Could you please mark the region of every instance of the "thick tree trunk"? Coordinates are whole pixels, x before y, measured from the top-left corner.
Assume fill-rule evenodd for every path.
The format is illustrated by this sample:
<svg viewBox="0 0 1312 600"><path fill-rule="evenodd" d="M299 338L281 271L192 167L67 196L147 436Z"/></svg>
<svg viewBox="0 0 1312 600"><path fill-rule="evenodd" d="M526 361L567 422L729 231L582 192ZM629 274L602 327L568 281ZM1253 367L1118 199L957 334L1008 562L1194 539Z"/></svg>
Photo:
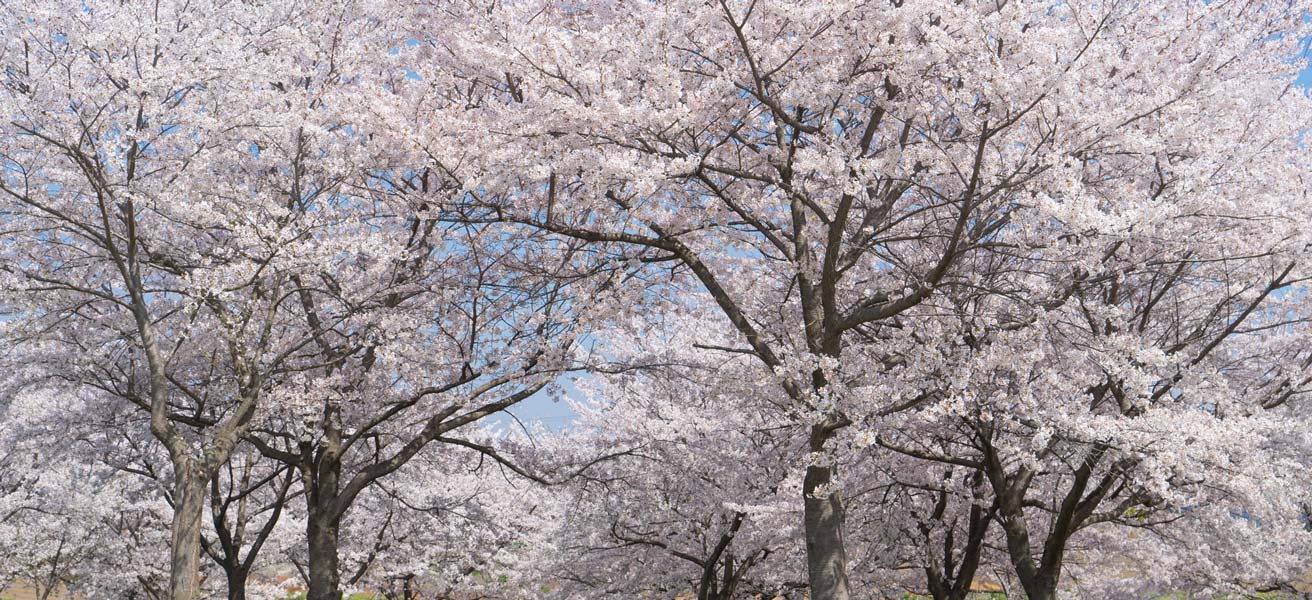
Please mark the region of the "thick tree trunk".
<svg viewBox="0 0 1312 600"><path fill-rule="evenodd" d="M1046 564L1040 564L1035 576L1030 582L1022 581L1022 585L1031 600L1054 600L1058 597L1057 590L1059 585L1062 569L1062 561L1061 556L1064 552L1064 540L1056 542L1063 547L1056 550L1055 561L1053 556L1046 557L1054 562L1043 561Z"/></svg>
<svg viewBox="0 0 1312 600"><path fill-rule="evenodd" d="M200 585L201 523L207 492L208 479L187 465L175 465L174 500L174 514L171 533L170 582L170 600L201 600Z"/></svg>
<svg viewBox="0 0 1312 600"><path fill-rule="evenodd" d="M826 486L832 481L832 468L825 466L808 466L804 481L804 511L805 537L811 600L850 600L849 582L846 571L847 559L843 536L844 510L840 493L833 490L825 491L817 498L813 492Z"/></svg>
<svg viewBox="0 0 1312 600"><path fill-rule="evenodd" d="M1012 564L1028 600L1055 600L1061 567L1060 560L1054 565L1035 564L1031 556L1031 548L1028 530L1025 524L1023 514L1019 508L1018 501L1012 500L1008 504L1002 523Z"/></svg>
<svg viewBox="0 0 1312 600"><path fill-rule="evenodd" d="M1026 590L1027 600L1056 600L1057 596L1056 591L1056 581L1054 580L1050 585L1046 582L1036 582L1029 586L1023 586Z"/></svg>
<svg viewBox="0 0 1312 600"><path fill-rule="evenodd" d="M339 538L340 524L343 512L336 504L340 501L339 494L340 465L334 453L329 452L319 458L318 462L307 472L303 472L303 483L306 488L307 509L308 573L309 580L306 600L341 600L339 561Z"/></svg>
<svg viewBox="0 0 1312 600"><path fill-rule="evenodd" d="M245 588L249 573L244 569L239 567L226 570L227 588L227 600L246 600Z"/></svg>
<svg viewBox="0 0 1312 600"><path fill-rule="evenodd" d="M307 600L341 600L342 594L340 587L338 555L340 519L330 511L312 505L307 523L307 535L309 555L308 573L309 577Z"/></svg>

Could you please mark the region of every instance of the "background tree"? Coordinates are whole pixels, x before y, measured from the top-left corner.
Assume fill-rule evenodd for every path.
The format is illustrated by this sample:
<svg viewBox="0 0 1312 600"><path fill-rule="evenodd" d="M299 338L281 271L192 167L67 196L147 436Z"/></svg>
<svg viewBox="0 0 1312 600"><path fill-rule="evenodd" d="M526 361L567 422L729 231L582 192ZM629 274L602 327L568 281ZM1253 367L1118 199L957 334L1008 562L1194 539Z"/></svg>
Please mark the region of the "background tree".
<svg viewBox="0 0 1312 600"><path fill-rule="evenodd" d="M650 330L636 359L657 362L657 366L579 383L594 402L575 404L582 418L564 437L578 456L608 456L557 490L566 513L556 529L559 538L541 573L558 573L559 586L551 591L558 597L616 598L644 592L667 596L690 594L700 600L796 595L804 586L805 575L791 566L802 550L795 527L799 507L794 491L802 483L794 462L799 451L791 435L776 435L777 430L792 431L793 423L760 400L760 367L741 358L723 364L712 352L683 353L652 338L662 334Z"/></svg>
<svg viewBox="0 0 1312 600"><path fill-rule="evenodd" d="M228 600L245 600L249 579L266 544L278 537L278 526L292 496L303 492L294 488L295 474L289 467L263 457L254 449L245 444L244 450L235 453L209 484L209 531L202 536L202 547L208 557L223 570Z"/></svg>
<svg viewBox="0 0 1312 600"><path fill-rule="evenodd" d="M161 489L168 483L167 459L162 448L151 447L148 459L163 466L158 478L141 476L142 455L130 441L132 430L140 434L148 428L148 417L114 398L51 387L37 387L9 399L0 410L0 452L5 456L4 485L0 498L0 585L7 589L11 583L46 600L75 595L91 598L165 598L168 591L168 554L170 507Z"/></svg>

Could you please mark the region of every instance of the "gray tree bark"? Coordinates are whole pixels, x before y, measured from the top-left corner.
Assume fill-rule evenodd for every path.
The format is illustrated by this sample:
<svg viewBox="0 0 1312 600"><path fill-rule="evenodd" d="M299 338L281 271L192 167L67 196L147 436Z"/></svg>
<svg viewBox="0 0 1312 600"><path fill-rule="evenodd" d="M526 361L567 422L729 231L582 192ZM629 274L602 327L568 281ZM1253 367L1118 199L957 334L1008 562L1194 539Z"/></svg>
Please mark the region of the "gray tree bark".
<svg viewBox="0 0 1312 600"><path fill-rule="evenodd" d="M340 464L336 455L338 445L334 434L330 450L321 455L318 464L303 472L307 507L308 581L307 600L341 600L339 557L339 532L343 510L339 508L341 500L339 493Z"/></svg>
<svg viewBox="0 0 1312 600"><path fill-rule="evenodd" d="M188 462L175 466L174 499L174 515L171 528L170 581L170 600L200 600L201 523L209 479L204 472L196 469Z"/></svg>
<svg viewBox="0 0 1312 600"><path fill-rule="evenodd" d="M841 495L838 491L825 489L832 481L834 468L830 466L811 465L807 467L803 484L804 504L804 532L811 600L850 600L850 587L847 574L847 558L843 534L845 513ZM811 448L813 452L821 451L831 432L818 424L813 430L811 438Z"/></svg>
<svg viewBox="0 0 1312 600"><path fill-rule="evenodd" d="M307 521L307 536L309 555L307 600L341 600L338 548L340 527L338 518L324 512L312 512Z"/></svg>

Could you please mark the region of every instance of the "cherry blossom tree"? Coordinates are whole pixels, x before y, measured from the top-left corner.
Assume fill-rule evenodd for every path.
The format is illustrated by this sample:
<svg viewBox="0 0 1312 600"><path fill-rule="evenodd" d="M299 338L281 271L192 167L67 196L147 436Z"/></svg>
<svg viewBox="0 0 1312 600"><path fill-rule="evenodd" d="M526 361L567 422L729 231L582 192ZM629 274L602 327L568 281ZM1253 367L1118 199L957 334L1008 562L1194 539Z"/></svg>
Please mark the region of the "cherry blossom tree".
<svg viewBox="0 0 1312 600"><path fill-rule="evenodd" d="M115 395L151 413L151 433L169 449L175 514L171 598L190 600L198 593L202 520L207 497L216 495L216 476L249 433L262 452L297 470L306 501L311 599L338 597L337 539L340 520L361 490L396 469L434 440L471 447L451 432L543 390L569 356L573 321L589 303L573 284L589 274L570 245L527 245L490 227L443 226L409 195L428 193L427 175L388 158L389 139L370 144L368 97L382 93L395 69L386 51L399 41L380 25L396 23L363 4L284 7L178 3L150 6L88 5L81 11L31 2L6 5L6 134L19 142L5 149L5 282L15 321L9 341L49 367L40 377ZM248 569L239 543L228 543L231 504L219 497L211 508L218 536L207 547L234 577Z"/></svg>
<svg viewBox="0 0 1312 600"><path fill-rule="evenodd" d="M552 253L525 247L521 239L498 237L492 232L440 228L435 220L415 217L393 222L399 254L408 258L381 266L402 291L390 294L369 294L339 305L363 316L353 319L315 301L338 276L326 271L314 275L322 284L303 283L302 303L319 368L308 371L278 395L278 408L259 423L252 441L267 455L297 470L307 503L309 599L340 598L342 570L338 562L341 523L360 494L432 445L492 452L492 448L466 440L461 432L545 389L563 370L576 368L572 347L579 315L589 306L587 273L574 272L570 249Z"/></svg>
<svg viewBox="0 0 1312 600"><path fill-rule="evenodd" d="M1067 561L1084 529L1167 530L1174 539L1208 532L1220 542L1187 545L1203 555L1205 548L1234 548L1225 538L1257 529L1269 544L1293 549L1307 543L1300 499L1306 484L1295 476L1304 446L1287 432L1303 420L1269 414L1307 392L1307 357L1299 340L1306 336L1303 279L1291 265L1305 263L1306 240L1271 226L1283 218L1275 214L1259 229L1231 239L1241 247L1164 246L1154 240L1188 239L1162 235L1165 224L1143 239L1133 235L1111 243L1099 275L1080 281L1071 294L1079 300L1047 311L1028 325L1013 327L995 315L1017 314L1014 307L980 302L963 311L969 335L944 349L943 376L928 395L935 399L897 418L899 426L878 436L877 444L905 455L967 472L987 480L1014 573L1028 598L1056 596ZM1298 567L1269 559L1265 574L1241 582L1240 569L1197 572L1194 583L1253 587L1260 581L1288 582Z"/></svg>
<svg viewBox="0 0 1312 600"><path fill-rule="evenodd" d="M1239 234L1243 223L1283 229L1296 218L1267 223L1274 202L1300 200L1296 139L1305 126L1306 99L1291 87L1306 9L1293 3L1247 8L1213 3L1001 3L734 2L648 4L524 2L488 7L437 3L421 11L407 50L416 76L403 84L425 111L398 118L396 129L424 150L439 173L466 192L455 210L465 219L513 222L597 245L664 268L701 289L741 337L728 351L751 354L778 376L780 401L790 404L815 455L824 457L851 424L869 424L926 400L915 388L882 387L875 381L944 327L938 316L947 289L995 285L992 295L1012 295L1033 310L1079 302L1065 291L1088 276L1042 281L1020 276L1056 262L1090 272L1109 249L1102 239L1172 220L1196 246ZM817 459L806 469L803 518L812 598L851 597L843 523L845 510L833 460Z"/></svg>
<svg viewBox="0 0 1312 600"><path fill-rule="evenodd" d="M49 367L46 378L94 388L137 405L151 414L150 432L170 451L173 505L170 599L194 600L199 594L201 520L210 482L249 428L262 395L277 386L281 376L306 369L294 364L297 350L312 342L293 303L299 271L348 262L362 244L357 234L368 217L341 186L355 174L354 139L331 98L351 86L350 71L365 53L348 53L346 40L376 24L350 6L167 2L149 4L12 2L3 6L5 88L0 105L4 138L0 252L5 306L13 308L10 343Z"/></svg>
<svg viewBox="0 0 1312 600"><path fill-rule="evenodd" d="M208 557L223 570L228 600L245 600L249 579L266 544L278 541L279 525L293 493L300 493L299 489L294 490L295 473L289 467L263 457L251 447L244 452L237 451L211 481L209 492L210 532L202 536L202 547Z"/></svg>
<svg viewBox="0 0 1312 600"><path fill-rule="evenodd" d="M882 539L866 539L864 553L879 558L853 567L853 577L881 590L887 598L899 598L907 593L927 595L937 600L966 600L979 585L996 578L993 571L1006 565L996 549L1000 544L995 523L997 508L980 472L953 466L938 468L911 457L864 448L861 453L872 453L866 462L878 466L879 476L867 475L869 490L853 506L865 520L853 525L853 530L871 538L870 533L883 531Z"/></svg>

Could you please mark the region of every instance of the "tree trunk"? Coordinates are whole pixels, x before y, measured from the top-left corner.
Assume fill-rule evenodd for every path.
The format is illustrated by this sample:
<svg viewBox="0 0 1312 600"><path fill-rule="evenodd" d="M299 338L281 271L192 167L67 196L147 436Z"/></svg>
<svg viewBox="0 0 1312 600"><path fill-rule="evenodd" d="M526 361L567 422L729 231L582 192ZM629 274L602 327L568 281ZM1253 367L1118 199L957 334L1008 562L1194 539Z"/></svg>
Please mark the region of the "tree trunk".
<svg viewBox="0 0 1312 600"><path fill-rule="evenodd" d="M307 534L309 554L309 584L306 600L341 600L342 594L340 588L338 554L340 520L334 515L317 507L312 507L307 523Z"/></svg>
<svg viewBox="0 0 1312 600"><path fill-rule="evenodd" d="M207 492L208 479L188 465L175 465L174 498L174 514L171 531L170 582L170 600L200 600L200 546L201 523Z"/></svg>
<svg viewBox="0 0 1312 600"><path fill-rule="evenodd" d="M804 481L804 511L805 537L811 600L849 600L850 594L846 568L847 560L843 536L844 511L841 496L836 490L823 491L824 496L814 497L815 490L829 484L832 478L832 467L812 465L807 468Z"/></svg>
<svg viewBox="0 0 1312 600"><path fill-rule="evenodd" d="M1034 578L1028 582L1022 581L1023 586L1029 598L1033 600L1055 600L1058 596L1057 591L1062 571L1062 563L1061 556L1064 552L1065 539L1056 540L1062 547L1057 550L1054 562L1039 565ZM1051 538L1048 542L1054 542ZM1049 560L1054 559L1050 555Z"/></svg>
<svg viewBox="0 0 1312 600"><path fill-rule="evenodd" d="M1023 586L1025 587L1028 600L1055 600L1057 596L1056 591L1056 582L1054 579L1049 586L1047 583L1039 583L1029 586Z"/></svg>
<svg viewBox="0 0 1312 600"><path fill-rule="evenodd" d="M331 429L327 436L333 443L317 458L302 467L302 482L307 500L308 586L306 600L341 600L339 561L339 536L341 520L345 511L337 505L342 499L339 495L339 484L341 468L336 451L337 432ZM303 447L304 456L312 456L308 447Z"/></svg>
<svg viewBox="0 0 1312 600"><path fill-rule="evenodd" d="M245 590L248 573L245 569L238 567L226 570L227 584L227 600L246 600L246 595Z"/></svg>

